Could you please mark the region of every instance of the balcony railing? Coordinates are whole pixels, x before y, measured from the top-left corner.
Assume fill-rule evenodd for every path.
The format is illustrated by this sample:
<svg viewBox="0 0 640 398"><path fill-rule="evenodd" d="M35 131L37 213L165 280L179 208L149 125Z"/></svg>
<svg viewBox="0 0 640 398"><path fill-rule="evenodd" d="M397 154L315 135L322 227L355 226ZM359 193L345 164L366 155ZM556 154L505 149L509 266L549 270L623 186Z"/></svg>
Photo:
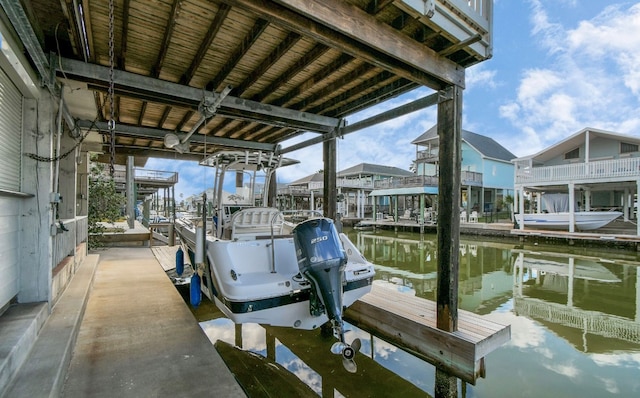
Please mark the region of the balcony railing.
<svg viewBox="0 0 640 398"><path fill-rule="evenodd" d="M482 186L483 184L483 174L478 172L465 171L461 171L461 184L465 186Z"/></svg>
<svg viewBox="0 0 640 398"><path fill-rule="evenodd" d="M157 183L165 185L172 185L178 182L178 172L151 170L136 168L134 170L135 182L140 183ZM126 170L116 170L114 173L114 180L123 184L126 180Z"/></svg>
<svg viewBox="0 0 640 398"><path fill-rule="evenodd" d="M378 189L407 188L412 187L437 186L438 184L438 177L434 176L410 176L412 177L392 178L386 179L374 182L375 188Z"/></svg>
<svg viewBox="0 0 640 398"><path fill-rule="evenodd" d="M340 178L342 179L337 179L336 183L337 187L350 188L366 188L373 189L374 185L373 181L369 179L354 179Z"/></svg>
<svg viewBox="0 0 640 398"><path fill-rule="evenodd" d="M640 176L640 158L635 157L633 158L615 159L582 163L577 163L555 166L533 167L529 168L521 167L517 167L516 174L516 184L529 184L551 182L566 182L578 180L600 180L609 178L624 177L635 177Z"/></svg>

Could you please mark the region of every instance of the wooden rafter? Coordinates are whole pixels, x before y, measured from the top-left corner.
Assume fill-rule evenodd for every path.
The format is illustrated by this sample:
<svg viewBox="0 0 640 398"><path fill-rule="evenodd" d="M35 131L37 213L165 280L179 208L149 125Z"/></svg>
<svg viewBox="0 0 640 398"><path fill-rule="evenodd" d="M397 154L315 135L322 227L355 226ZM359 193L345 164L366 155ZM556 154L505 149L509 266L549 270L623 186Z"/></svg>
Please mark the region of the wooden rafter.
<svg viewBox="0 0 640 398"><path fill-rule="evenodd" d="M195 56L186 72L182 76L180 80L180 84L189 84L194 75L204 58L206 53L209 49L221 27L231 8L228 4L221 4L209 28L205 37L201 43Z"/></svg>
<svg viewBox="0 0 640 398"><path fill-rule="evenodd" d="M227 77L230 72L235 68L242 58L249 50L268 26L268 21L259 18L244 38L241 45L237 47L237 49L227 60L224 66L210 82L206 85L206 89L210 91L217 91L218 87Z"/></svg>
<svg viewBox="0 0 640 398"><path fill-rule="evenodd" d="M354 61L353 57L347 54L341 54L338 58L333 61L309 78L291 90L287 94L270 103L281 106L286 104L294 98L310 89L319 82L326 78L348 63Z"/></svg>
<svg viewBox="0 0 640 398"><path fill-rule="evenodd" d="M286 38L266 57L263 61L238 87L234 88L233 94L240 97L244 91L259 79L264 73L287 53L302 37L298 34L293 32L288 34Z"/></svg>
<svg viewBox="0 0 640 398"><path fill-rule="evenodd" d="M322 45L317 45L309 51L277 79L276 79L259 93L252 96L251 99L255 101L261 101L276 90L276 89L290 80L296 75L303 70L310 64L316 60L328 51L329 47Z"/></svg>
<svg viewBox="0 0 640 398"><path fill-rule="evenodd" d="M410 39L390 26L377 20L357 7L339 0L328 0L320 2L309 2L305 0L278 0L287 7L269 2L254 2L250 0L222 0L230 5L244 8L276 24L314 39L322 43L336 48L401 76L418 82L434 89L441 89L450 84L464 87L464 69L425 46ZM352 24L355 19L359 24Z"/></svg>
<svg viewBox="0 0 640 398"><path fill-rule="evenodd" d="M122 27L120 49L119 53L117 57L117 62L116 64L118 68L124 70L125 66L126 58L128 34L130 7L130 0L123 0L122 23Z"/></svg>

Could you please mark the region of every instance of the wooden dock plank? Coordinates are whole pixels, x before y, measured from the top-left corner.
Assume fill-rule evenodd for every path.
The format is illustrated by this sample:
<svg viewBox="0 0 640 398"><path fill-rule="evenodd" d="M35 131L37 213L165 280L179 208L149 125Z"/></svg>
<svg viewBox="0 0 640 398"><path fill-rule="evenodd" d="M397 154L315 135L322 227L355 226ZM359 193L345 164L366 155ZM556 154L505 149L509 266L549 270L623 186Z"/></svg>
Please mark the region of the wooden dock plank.
<svg viewBox="0 0 640 398"><path fill-rule="evenodd" d="M458 330L454 332L447 332L436 328L436 303L431 301L378 286L374 283L371 293L365 295L348 308L345 314L346 320L387 340L462 379L473 384L477 378L484 375L484 365L483 358L498 347L510 340L510 326L501 325L465 310L458 310Z"/></svg>

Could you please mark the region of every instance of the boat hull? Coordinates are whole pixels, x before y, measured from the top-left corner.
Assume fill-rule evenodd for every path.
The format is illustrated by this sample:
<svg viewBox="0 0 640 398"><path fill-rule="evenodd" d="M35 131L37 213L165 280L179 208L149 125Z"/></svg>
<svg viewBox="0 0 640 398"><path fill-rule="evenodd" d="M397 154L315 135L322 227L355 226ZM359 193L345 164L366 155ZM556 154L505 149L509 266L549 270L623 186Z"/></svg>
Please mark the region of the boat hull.
<svg viewBox="0 0 640 398"><path fill-rule="evenodd" d="M570 212L560 212L558 213L520 214L516 216L518 223L527 227L547 229L558 229L560 230L569 228ZM623 214L617 211L597 212L578 212L574 213L575 217L575 227L580 230L594 230L603 227Z"/></svg>
<svg viewBox="0 0 640 398"><path fill-rule="evenodd" d="M288 236L244 241L229 241L207 236L206 243L206 255L210 271L208 276L203 271L202 290L230 320L236 323L254 323L303 329L315 329L328 321L326 314L314 315L310 309L311 284L300 275L293 238ZM339 234L347 255L347 262L343 274L343 306L347 307L370 291L375 272L372 264L366 261L344 234ZM195 230L189 224L176 221L176 230L192 259L195 252Z"/></svg>

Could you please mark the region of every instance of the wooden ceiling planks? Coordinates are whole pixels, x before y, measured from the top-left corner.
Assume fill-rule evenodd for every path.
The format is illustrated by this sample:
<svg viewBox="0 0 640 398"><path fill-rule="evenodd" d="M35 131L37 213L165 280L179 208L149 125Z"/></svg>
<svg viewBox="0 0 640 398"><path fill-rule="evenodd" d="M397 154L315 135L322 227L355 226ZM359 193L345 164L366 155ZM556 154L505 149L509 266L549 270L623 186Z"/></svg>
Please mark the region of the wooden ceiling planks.
<svg viewBox="0 0 640 398"><path fill-rule="evenodd" d="M421 70L426 54L434 58L429 60L435 69L451 64L450 58L475 63L467 51L455 49L451 39L427 26L397 7L393 0L355 0L312 2L305 0L114 0L114 46L117 68L141 75L200 88L204 92L219 91L228 84L233 87L232 96L310 113L340 118L424 84L436 87L443 84ZM198 110L150 96L143 97L117 90L117 122L172 131L189 132L200 118ZM200 135L275 143L300 133L299 127L281 125L279 120L261 122L217 115L208 119L196 132ZM109 66L109 0L80 0L88 29L90 61L105 66ZM56 7L51 13L57 20L46 20L44 12L52 3L47 0L30 0L30 13L36 32L44 36L45 51L51 50L52 27L61 22L74 26L76 17ZM81 59L77 43L78 35L66 29L59 41L63 55L74 51L74 58ZM103 118L108 118L109 112L104 85L90 85L96 92L96 102ZM378 29L388 34L363 39L362 34ZM449 59L431 55L450 48ZM162 140L151 139L147 147L162 147ZM350 20L360 28L354 29L345 22ZM404 53L408 53L407 60L399 59ZM389 48L395 42L397 49Z"/></svg>

